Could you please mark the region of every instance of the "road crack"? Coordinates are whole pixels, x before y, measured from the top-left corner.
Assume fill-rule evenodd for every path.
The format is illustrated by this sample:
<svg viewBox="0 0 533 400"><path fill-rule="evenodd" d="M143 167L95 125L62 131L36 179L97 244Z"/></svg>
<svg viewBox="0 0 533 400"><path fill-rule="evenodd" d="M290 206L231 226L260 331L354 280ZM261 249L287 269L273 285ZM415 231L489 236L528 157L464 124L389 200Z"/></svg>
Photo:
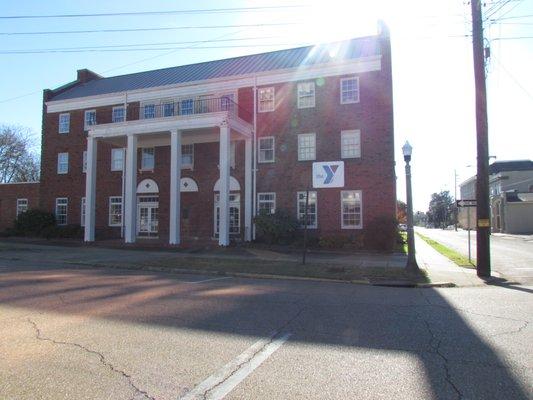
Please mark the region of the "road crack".
<svg viewBox="0 0 533 400"><path fill-rule="evenodd" d="M90 349L80 344L73 342L60 341L44 336L36 322L35 322L29 318L27 320L31 325L35 333L35 338L40 341L44 341L52 343L56 345L62 345L75 347L87 353L97 356L101 364L108 368L113 372L124 378L135 392L136 395L138 394L142 395L145 399L156 400L145 391L136 386L131 375L117 368L107 360L103 354L95 350ZM136 397L137 396L132 396L132 400Z"/></svg>

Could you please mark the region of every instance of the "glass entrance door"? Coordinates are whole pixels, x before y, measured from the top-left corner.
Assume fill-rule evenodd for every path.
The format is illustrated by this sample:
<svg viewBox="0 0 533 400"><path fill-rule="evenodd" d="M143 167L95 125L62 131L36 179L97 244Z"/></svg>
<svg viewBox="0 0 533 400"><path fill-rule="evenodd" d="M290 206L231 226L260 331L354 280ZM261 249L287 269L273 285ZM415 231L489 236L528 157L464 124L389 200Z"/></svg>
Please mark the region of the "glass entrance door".
<svg viewBox="0 0 533 400"><path fill-rule="evenodd" d="M158 211L159 205L157 196L138 196L138 210L137 233L139 237L154 237L158 235Z"/></svg>
<svg viewBox="0 0 533 400"><path fill-rule="evenodd" d="M230 197L229 208L230 213L229 220L229 231L230 235L238 235L240 232L240 194L230 194L229 199ZM220 195L215 193L214 227L214 231L215 237L218 237L219 232L220 216L220 208L219 203Z"/></svg>

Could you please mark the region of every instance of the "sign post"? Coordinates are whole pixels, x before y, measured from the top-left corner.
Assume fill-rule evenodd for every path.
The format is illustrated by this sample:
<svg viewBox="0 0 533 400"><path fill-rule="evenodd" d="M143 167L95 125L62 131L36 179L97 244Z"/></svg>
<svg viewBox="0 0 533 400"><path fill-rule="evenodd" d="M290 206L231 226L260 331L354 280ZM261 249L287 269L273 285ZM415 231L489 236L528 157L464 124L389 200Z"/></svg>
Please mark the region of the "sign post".
<svg viewBox="0 0 533 400"><path fill-rule="evenodd" d="M471 227L470 208L475 207L477 206L477 202L476 199L466 199L464 200L456 200L456 204L458 208L467 208L467 220L468 242L468 255L469 263L472 264L471 257Z"/></svg>

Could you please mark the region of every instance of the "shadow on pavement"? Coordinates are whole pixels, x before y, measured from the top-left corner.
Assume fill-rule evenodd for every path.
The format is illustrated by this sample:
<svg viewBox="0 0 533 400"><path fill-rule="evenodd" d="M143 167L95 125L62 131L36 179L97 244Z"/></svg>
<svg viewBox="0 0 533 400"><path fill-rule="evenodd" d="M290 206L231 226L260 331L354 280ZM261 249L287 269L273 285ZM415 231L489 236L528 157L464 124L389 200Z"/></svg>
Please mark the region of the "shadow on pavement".
<svg viewBox="0 0 533 400"><path fill-rule="evenodd" d="M3 270L0 274L0 303L32 310L168 327L261 337L274 330L291 331L291 341L364 349L371 349L412 354L420 359L434 399L527 399L528 395L506 363L488 343L480 337L438 291L430 289L403 289L328 283L235 279L213 280L209 277L109 270L57 269L47 270L17 267Z"/></svg>

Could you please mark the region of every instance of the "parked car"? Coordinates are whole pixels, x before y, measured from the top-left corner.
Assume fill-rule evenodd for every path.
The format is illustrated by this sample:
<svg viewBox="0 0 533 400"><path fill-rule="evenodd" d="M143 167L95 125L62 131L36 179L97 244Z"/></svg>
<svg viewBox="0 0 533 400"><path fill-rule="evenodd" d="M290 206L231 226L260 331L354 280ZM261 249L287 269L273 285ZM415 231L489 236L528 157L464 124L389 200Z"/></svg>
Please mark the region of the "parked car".
<svg viewBox="0 0 533 400"><path fill-rule="evenodd" d="M398 227L399 231L404 232L408 231L407 230L407 225L405 224L399 224Z"/></svg>

